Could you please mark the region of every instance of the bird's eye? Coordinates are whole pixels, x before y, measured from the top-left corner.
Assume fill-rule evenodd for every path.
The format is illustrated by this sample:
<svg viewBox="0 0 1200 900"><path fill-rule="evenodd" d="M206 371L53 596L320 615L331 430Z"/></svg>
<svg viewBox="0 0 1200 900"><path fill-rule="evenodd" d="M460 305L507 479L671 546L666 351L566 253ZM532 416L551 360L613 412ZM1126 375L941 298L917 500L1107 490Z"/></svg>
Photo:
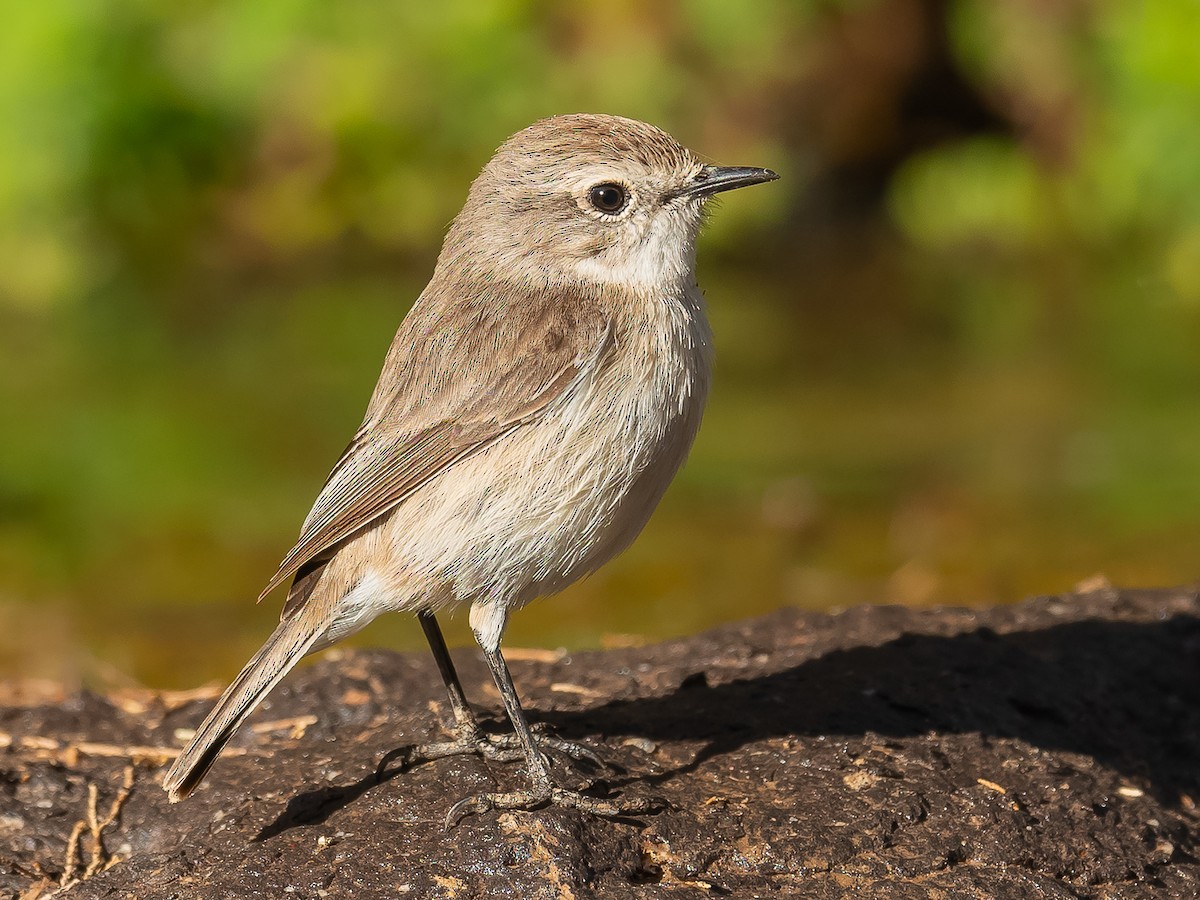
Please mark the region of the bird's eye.
<svg viewBox="0 0 1200 900"><path fill-rule="evenodd" d="M602 183L591 188L588 195L589 202L598 210L604 213L613 214L620 212L628 203L628 192L622 185L614 183Z"/></svg>

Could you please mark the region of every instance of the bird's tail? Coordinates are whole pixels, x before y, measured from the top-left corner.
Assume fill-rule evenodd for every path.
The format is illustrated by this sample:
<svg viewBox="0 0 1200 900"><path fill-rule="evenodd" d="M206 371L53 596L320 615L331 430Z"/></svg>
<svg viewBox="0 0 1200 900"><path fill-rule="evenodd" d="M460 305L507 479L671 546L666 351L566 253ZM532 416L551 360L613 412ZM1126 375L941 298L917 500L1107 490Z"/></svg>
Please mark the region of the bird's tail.
<svg viewBox="0 0 1200 900"><path fill-rule="evenodd" d="M266 695L313 646L325 631L327 623L322 618L315 622L307 621L311 617L296 615L284 619L224 693L165 776L163 784L172 803L187 797L200 782L240 724Z"/></svg>

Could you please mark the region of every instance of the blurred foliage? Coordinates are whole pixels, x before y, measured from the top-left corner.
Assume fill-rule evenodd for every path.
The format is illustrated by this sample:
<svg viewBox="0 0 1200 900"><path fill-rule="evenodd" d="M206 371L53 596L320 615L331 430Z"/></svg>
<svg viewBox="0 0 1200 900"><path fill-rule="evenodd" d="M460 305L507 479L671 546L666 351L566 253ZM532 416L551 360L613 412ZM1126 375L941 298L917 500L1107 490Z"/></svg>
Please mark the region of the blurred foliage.
<svg viewBox="0 0 1200 900"><path fill-rule="evenodd" d="M1002 603L1028 592L1060 590L1099 570L1131 583L1193 580L1200 513L1200 171L1193 148L1200 146L1200 22L1194 0L1127 3L1116 0L769 0L572 4L510 0L450 0L434 5L294 0L99 3L49 0L8 8L0 40L0 478L0 672L103 680L118 671L164 685L228 675L263 635L277 608L248 602L274 567L359 416L394 328L428 276L443 232L492 147L534 118L562 111L605 110L655 121L713 160L778 168L784 181L726 198L703 240L700 277L710 296L719 353L717 391L695 455L645 536L626 556L565 596L516 619L514 641L597 643L603 631L665 636L790 602L819 608L864 601ZM367 635L413 646L421 639L399 616Z"/></svg>

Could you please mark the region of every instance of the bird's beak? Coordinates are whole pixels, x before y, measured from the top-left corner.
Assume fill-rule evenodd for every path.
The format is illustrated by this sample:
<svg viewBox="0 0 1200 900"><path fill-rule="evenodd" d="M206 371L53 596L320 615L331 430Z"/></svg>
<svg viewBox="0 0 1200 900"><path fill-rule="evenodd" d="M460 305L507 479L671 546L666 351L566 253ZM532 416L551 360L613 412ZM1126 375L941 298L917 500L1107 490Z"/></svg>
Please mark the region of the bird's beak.
<svg viewBox="0 0 1200 900"><path fill-rule="evenodd" d="M691 182L675 192L675 196L694 197L705 197L721 192L755 184L777 180L779 176L771 169L752 167L729 167L706 165L692 178Z"/></svg>

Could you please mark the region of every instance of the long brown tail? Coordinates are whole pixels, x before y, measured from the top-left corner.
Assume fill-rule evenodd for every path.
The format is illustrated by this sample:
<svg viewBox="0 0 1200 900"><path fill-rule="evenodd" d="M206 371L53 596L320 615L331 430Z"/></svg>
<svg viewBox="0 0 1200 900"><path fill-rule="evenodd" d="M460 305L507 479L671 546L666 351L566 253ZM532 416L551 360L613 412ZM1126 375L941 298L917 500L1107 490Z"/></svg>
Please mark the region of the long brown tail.
<svg viewBox="0 0 1200 900"><path fill-rule="evenodd" d="M292 616L280 622L276 629L224 693L166 775L163 783L171 802L177 802L187 797L201 781L237 728L265 696L310 649L324 631L327 623L323 619L308 625L306 616Z"/></svg>

